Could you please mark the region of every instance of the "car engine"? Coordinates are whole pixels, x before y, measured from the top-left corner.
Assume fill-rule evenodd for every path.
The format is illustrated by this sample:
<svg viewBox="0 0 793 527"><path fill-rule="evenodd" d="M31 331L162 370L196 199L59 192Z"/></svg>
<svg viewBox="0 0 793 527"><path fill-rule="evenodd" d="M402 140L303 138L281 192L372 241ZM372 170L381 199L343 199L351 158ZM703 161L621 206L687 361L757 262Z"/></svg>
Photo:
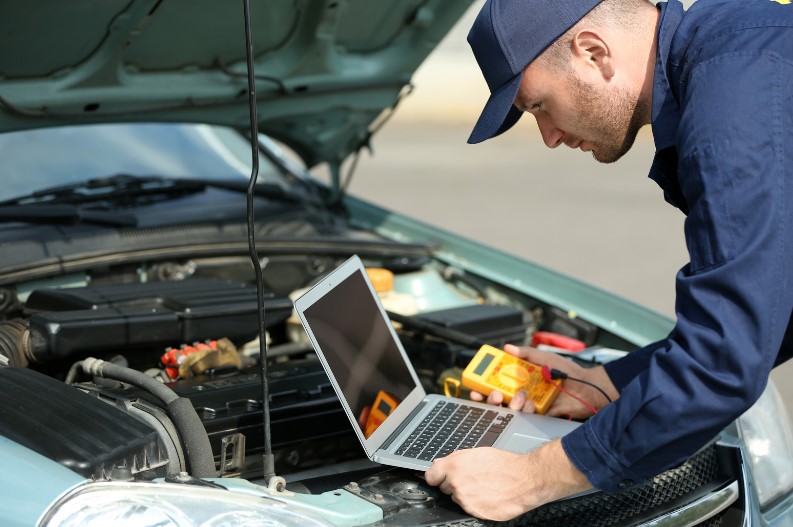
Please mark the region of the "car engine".
<svg viewBox="0 0 793 527"><path fill-rule="evenodd" d="M152 273L147 281L131 281L141 273L85 275L85 284L67 288L36 287L14 303L7 303L7 318L0 323L0 354L13 368L0 368L0 382L13 400L6 403L15 415L0 422L0 433L93 479L149 479L191 470L184 439L166 404L142 386L87 373L83 363L97 359L163 384L193 407L203 428L190 433L208 436L213 464L219 475L253 477L260 473L263 448L261 366L256 336L257 318L256 289L250 282L227 280L214 261L207 265L191 261L192 275L163 280ZM362 450L322 368L292 312L292 299L321 274L313 266L297 282L303 287L275 287L265 293L272 440L277 474L286 474L362 457ZM482 301L483 290L470 279L461 281L424 260L411 263L376 262L379 273L386 273L389 287L436 289L431 297L414 297L400 292L383 291L383 302L392 312L399 334L427 390L439 392L445 372L461 369L474 354L476 342L524 344L536 327L531 309ZM288 277L283 282L295 284L295 260L272 264L266 282L275 283L274 272ZM57 433L36 433L42 422L58 422Z"/></svg>

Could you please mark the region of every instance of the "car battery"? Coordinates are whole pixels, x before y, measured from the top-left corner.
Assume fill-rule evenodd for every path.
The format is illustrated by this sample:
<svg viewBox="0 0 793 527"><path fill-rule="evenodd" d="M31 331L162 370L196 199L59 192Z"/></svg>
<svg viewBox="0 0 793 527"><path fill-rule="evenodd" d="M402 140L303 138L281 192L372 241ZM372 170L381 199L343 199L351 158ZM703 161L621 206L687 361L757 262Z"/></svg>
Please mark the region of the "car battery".
<svg viewBox="0 0 793 527"><path fill-rule="evenodd" d="M421 378L427 390L435 390L438 376L447 368L460 367L464 368L473 357L481 345L486 344L499 348L508 343L519 345L524 345L534 326L530 313L510 306L485 304L476 304L465 306L419 313L410 318L417 319L417 323L411 324L408 319L400 331L400 337L417 370L431 372L432 378ZM465 338L450 338L446 331L433 332L433 327L451 331Z"/></svg>
<svg viewBox="0 0 793 527"><path fill-rule="evenodd" d="M426 322L475 337L482 341L495 347L502 347L505 343L525 344L530 324L530 315L526 312L509 306L485 304L475 304L466 306L420 313L416 317Z"/></svg>

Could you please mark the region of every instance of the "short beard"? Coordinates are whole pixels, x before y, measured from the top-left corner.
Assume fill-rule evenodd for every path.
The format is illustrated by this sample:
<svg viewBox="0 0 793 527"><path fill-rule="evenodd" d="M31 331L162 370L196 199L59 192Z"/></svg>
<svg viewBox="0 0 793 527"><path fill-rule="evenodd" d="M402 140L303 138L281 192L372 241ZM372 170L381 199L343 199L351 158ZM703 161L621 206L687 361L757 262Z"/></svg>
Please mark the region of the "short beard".
<svg viewBox="0 0 793 527"><path fill-rule="evenodd" d="M632 148L639 131L644 124L644 118L648 109L648 103L636 94L623 89L609 97L603 92L599 93L595 87L586 83L576 76L571 74L571 87L576 103L576 110L581 118L581 130L595 138L592 143L592 155L600 163L613 163L620 159Z"/></svg>

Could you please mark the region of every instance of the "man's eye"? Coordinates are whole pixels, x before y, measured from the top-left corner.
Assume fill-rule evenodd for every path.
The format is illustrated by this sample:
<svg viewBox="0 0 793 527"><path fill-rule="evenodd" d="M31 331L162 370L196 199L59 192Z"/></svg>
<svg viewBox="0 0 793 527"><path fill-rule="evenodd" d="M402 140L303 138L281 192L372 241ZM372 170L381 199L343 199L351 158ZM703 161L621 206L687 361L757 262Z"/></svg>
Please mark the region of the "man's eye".
<svg viewBox="0 0 793 527"><path fill-rule="evenodd" d="M530 106L529 111L532 112L539 111L541 106L541 103L535 103Z"/></svg>
<svg viewBox="0 0 793 527"><path fill-rule="evenodd" d="M515 106L519 108L521 111L526 112L533 113L540 110L541 109L541 105L540 101L535 103L529 103L522 105L518 106L517 103Z"/></svg>

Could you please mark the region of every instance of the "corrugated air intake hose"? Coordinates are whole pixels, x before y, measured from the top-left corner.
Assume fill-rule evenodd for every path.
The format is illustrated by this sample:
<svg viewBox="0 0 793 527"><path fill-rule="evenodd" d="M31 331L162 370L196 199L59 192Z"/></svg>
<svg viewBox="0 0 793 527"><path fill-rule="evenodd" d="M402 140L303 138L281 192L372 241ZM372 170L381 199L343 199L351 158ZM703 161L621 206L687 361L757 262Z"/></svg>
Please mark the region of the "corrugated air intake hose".
<svg viewBox="0 0 793 527"><path fill-rule="evenodd" d="M29 363L28 357L32 357L32 349L31 338L27 321L21 320L10 320L8 321L0 321L0 355L4 356L7 360L8 366L17 367L27 367Z"/></svg>

